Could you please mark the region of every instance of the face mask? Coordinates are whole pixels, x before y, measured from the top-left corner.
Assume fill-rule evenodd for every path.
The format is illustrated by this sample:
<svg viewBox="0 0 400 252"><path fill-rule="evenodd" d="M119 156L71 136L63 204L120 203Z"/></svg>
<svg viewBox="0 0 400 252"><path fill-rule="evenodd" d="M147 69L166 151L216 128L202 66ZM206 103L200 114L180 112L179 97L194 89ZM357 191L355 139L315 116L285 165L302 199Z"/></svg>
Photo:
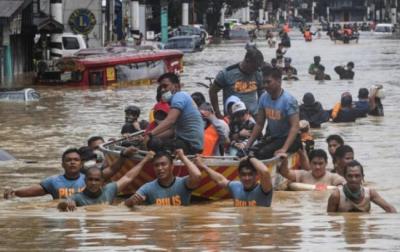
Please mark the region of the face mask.
<svg viewBox="0 0 400 252"><path fill-rule="evenodd" d="M169 103L171 100L173 95L171 91L166 91L168 92L164 92L161 97L162 101Z"/></svg>

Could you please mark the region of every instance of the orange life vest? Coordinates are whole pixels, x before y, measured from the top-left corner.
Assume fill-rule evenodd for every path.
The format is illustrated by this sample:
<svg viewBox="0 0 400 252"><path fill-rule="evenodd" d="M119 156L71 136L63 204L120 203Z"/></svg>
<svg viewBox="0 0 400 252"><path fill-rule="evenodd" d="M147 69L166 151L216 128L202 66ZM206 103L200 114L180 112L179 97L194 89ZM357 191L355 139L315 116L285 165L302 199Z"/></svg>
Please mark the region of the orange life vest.
<svg viewBox="0 0 400 252"><path fill-rule="evenodd" d="M213 125L210 124L205 130L204 135L204 142L202 155L205 156L210 156L214 154L214 151L217 146L219 137L218 133Z"/></svg>
<svg viewBox="0 0 400 252"><path fill-rule="evenodd" d="M304 33L304 37L306 41L311 41L312 39L312 35L310 31L305 31Z"/></svg>
<svg viewBox="0 0 400 252"><path fill-rule="evenodd" d="M341 103L339 102L337 103L336 103L332 110L331 114L331 118L334 119L338 116L339 112L341 109Z"/></svg>

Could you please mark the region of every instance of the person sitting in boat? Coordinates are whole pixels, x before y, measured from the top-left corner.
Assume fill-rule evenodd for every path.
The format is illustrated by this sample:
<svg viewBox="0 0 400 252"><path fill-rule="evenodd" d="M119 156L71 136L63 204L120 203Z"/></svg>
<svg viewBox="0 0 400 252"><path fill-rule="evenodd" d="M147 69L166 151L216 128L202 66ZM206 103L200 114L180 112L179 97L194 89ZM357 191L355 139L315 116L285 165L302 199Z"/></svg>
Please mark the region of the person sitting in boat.
<svg viewBox="0 0 400 252"><path fill-rule="evenodd" d="M310 64L308 71L309 74L311 75L315 75L319 69L320 65L321 66L323 65L319 63L321 62L321 57L319 56L314 56L314 63Z"/></svg>
<svg viewBox="0 0 400 252"><path fill-rule="evenodd" d="M206 99L204 95L200 92L194 92L191 96L193 100L196 104L198 108L204 103L206 102Z"/></svg>
<svg viewBox="0 0 400 252"><path fill-rule="evenodd" d="M166 143L173 144L177 146L181 146L184 150L186 154L192 154L201 153L203 149L203 141L204 127L201 115L196 105L191 97L187 92L181 91L181 87L179 79L177 75L173 73L165 73L159 77L158 81L162 87L162 101L166 102L170 104L170 109L167 117L154 129L146 133L144 140L146 144L151 136L156 136ZM171 137L173 137L174 141L170 141Z"/></svg>
<svg viewBox="0 0 400 252"><path fill-rule="evenodd" d="M67 198L73 194L82 191L85 187L85 175L80 172L81 164L82 166L81 159L77 148L70 148L65 151L62 155L62 166L64 170L64 174L52 176L45 179L41 182L37 184L31 186L19 188L18 189L6 188L4 192L4 198L8 199L15 196L20 197L30 197L43 196L47 194L51 195L53 199Z"/></svg>
<svg viewBox="0 0 400 252"><path fill-rule="evenodd" d="M353 108L352 101L352 97L350 93L348 92L344 92L341 97L341 99L340 103L337 103L332 110L331 115L333 122L355 122L357 118L358 114L356 110Z"/></svg>
<svg viewBox="0 0 400 252"><path fill-rule="evenodd" d="M327 212L370 212L371 202L372 202L379 206L384 210L389 213L395 213L397 212L395 208L381 197L376 190L363 186L364 174L363 167L360 163L354 160L345 166L344 173L344 177L346 181L345 185L339 187L333 191L328 200Z"/></svg>
<svg viewBox="0 0 400 252"><path fill-rule="evenodd" d="M146 132L149 132L158 126L167 116L169 112L170 108L169 104L165 102L161 101L156 104L155 105L152 110L153 112L153 116L154 120L150 123L146 129Z"/></svg>
<svg viewBox="0 0 400 252"><path fill-rule="evenodd" d="M314 149L315 141L314 143L314 138L311 133L310 130L310 125L308 121L304 120L300 120L299 123L300 134L301 140L303 147L306 152L306 153L309 157L311 151Z"/></svg>
<svg viewBox="0 0 400 252"><path fill-rule="evenodd" d="M333 164L333 168L335 165L335 152L337 148L345 144L343 138L338 135L334 134L331 135L329 135L326 139L326 141L328 145L328 151L332 159ZM335 169L334 167L333 170Z"/></svg>
<svg viewBox="0 0 400 252"><path fill-rule="evenodd" d="M287 52L284 48L283 44L281 43L278 44L278 49L276 51L276 56L277 64L278 66L282 66L283 64L283 58L286 52Z"/></svg>
<svg viewBox="0 0 400 252"><path fill-rule="evenodd" d="M335 151L334 158L335 161L334 166L334 170L331 172L334 172L342 176L344 176L344 170L347 164L353 160L354 160L354 152L352 147L348 145L341 145L343 146L339 146Z"/></svg>
<svg viewBox="0 0 400 252"><path fill-rule="evenodd" d="M207 172L211 179L221 187L228 189L233 200L234 207L253 207L257 206L270 207L272 202L273 190L271 179L271 176L266 165L256 158L252 156L246 157L240 161L238 168L239 177L239 181L233 180L229 180L223 175L217 172L205 165L201 158L197 156L194 161L197 166ZM257 172L259 176L259 182L257 182Z"/></svg>
<svg viewBox="0 0 400 252"><path fill-rule="evenodd" d="M347 67L341 66L336 66L334 69L334 71L338 74L340 79L343 80L353 80L355 72L353 71L354 67L354 63L352 62L348 62L346 66Z"/></svg>
<svg viewBox="0 0 400 252"><path fill-rule="evenodd" d="M382 105L381 99L383 99L385 97L382 85L375 85L371 88L370 93L370 110L368 114L374 116L384 116L383 103Z"/></svg>
<svg viewBox="0 0 400 252"><path fill-rule="evenodd" d="M268 159L281 152L296 152L301 146L301 140L299 134L299 110L297 100L290 94L286 91L282 89L282 76L280 71L276 69L268 72L268 75L264 75L265 72L263 67L263 72L264 86L266 91L261 97L259 103L259 110L257 117L256 124L248 141L246 149L250 148L253 144L260 136L264 128L265 123L268 119L268 124L266 134L255 147L255 154L258 159Z"/></svg>
<svg viewBox="0 0 400 252"><path fill-rule="evenodd" d="M292 66L291 65L291 58L289 57L285 57L284 62L284 66L282 69L283 80L299 80L297 76L297 69Z"/></svg>
<svg viewBox="0 0 400 252"><path fill-rule="evenodd" d="M244 103L239 101L232 105L232 109L233 119L229 125L230 129L230 146L228 151L231 156L239 155L243 156L245 155L244 151L247 141L250 136L253 129L255 125L255 121L248 111Z"/></svg>
<svg viewBox="0 0 400 252"><path fill-rule="evenodd" d="M202 155L207 156L222 156L224 153L224 147L226 142L229 142L229 126L225 122L225 121L216 117L212 107L210 103L206 102L199 106L199 110L201 114L204 121L205 128L204 129L204 145Z"/></svg>
<svg viewBox="0 0 400 252"><path fill-rule="evenodd" d="M303 102L304 103L299 106L299 112L300 120L305 120L309 122L311 128L320 128L322 123L329 121L329 113L323 109L323 108L320 102L316 101L315 100L314 95L309 92L304 94L303 99L302 98Z"/></svg>
<svg viewBox="0 0 400 252"><path fill-rule="evenodd" d="M314 79L319 81L330 80L331 80L331 76L325 73L325 67L321 65L318 67L318 71L316 72L315 77Z"/></svg>
<svg viewBox="0 0 400 252"><path fill-rule="evenodd" d="M85 181L86 186L83 191L75 194L60 202L57 207L61 211L74 211L78 207L97 204L112 204L118 193L122 191L138 176L144 165L154 157L155 153L150 150L145 157L122 177L118 180L104 185L104 179L101 168L96 167L92 167L87 170ZM125 156L132 156L138 150L132 146L123 151Z"/></svg>
<svg viewBox="0 0 400 252"><path fill-rule="evenodd" d="M327 155L325 151L321 149L316 149L311 152L309 156L310 164L310 171L302 170L292 170L288 168L288 161L286 153L280 153L278 156L284 159L282 161L278 169L280 174L291 182L301 183L315 185L317 189L326 189L327 186L334 186L341 185L345 183L345 179L341 176L337 174L330 172L326 170L327 160Z"/></svg>
<svg viewBox="0 0 400 252"><path fill-rule="evenodd" d="M232 106L237 102L242 101L237 96L231 95L226 101L224 107L224 109L226 112L223 120L229 125L232 120L233 114L232 110Z"/></svg>
<svg viewBox="0 0 400 252"><path fill-rule="evenodd" d="M125 136L139 131L141 130L140 125L138 119L140 115L140 111L141 112L139 107L132 105L128 105L125 109L125 123L122 128L121 130L121 134Z"/></svg>
<svg viewBox="0 0 400 252"><path fill-rule="evenodd" d="M223 105L229 96L234 95L241 99L246 105L252 115L257 114L257 103L262 91L262 76L259 70L264 61L263 54L258 49L252 48L248 50L242 62L233 65L226 68L218 73L213 83L210 87L209 92L210 101L217 117L223 120L223 117L220 111L218 100L218 92L223 89Z"/></svg>
<svg viewBox="0 0 400 252"><path fill-rule="evenodd" d="M166 152L158 152L153 159L153 166L157 179L154 180L143 185L137 190L135 194L125 201L125 206L132 207L141 203L158 205L163 206L174 206L189 205L192 191L197 188L201 180L201 173L198 167L186 157L182 149L178 149L176 152L176 156L182 161L183 165L187 170L189 175L184 177L178 177L174 176L174 165L172 156Z"/></svg>

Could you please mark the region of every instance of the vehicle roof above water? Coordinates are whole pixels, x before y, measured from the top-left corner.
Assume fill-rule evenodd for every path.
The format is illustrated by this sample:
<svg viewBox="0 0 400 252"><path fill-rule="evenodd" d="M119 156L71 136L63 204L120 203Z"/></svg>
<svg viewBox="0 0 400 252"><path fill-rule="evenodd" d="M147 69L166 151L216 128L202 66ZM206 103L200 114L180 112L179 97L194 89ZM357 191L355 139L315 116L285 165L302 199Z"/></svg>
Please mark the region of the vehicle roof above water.
<svg viewBox="0 0 400 252"><path fill-rule="evenodd" d="M381 24L377 24L376 27L393 27L394 25L390 23L379 23Z"/></svg>

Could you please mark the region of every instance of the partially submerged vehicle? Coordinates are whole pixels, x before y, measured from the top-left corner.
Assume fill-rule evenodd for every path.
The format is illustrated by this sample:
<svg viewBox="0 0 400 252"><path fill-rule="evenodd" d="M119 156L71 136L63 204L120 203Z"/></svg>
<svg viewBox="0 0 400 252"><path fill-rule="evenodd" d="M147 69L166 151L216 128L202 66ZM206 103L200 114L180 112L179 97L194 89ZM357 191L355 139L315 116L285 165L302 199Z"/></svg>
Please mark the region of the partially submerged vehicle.
<svg viewBox="0 0 400 252"><path fill-rule="evenodd" d="M338 42L342 42L344 44L348 44L352 42L358 43L359 38L359 34L358 32L354 32L350 35L347 34L342 32L336 31L332 33L331 39L336 43Z"/></svg>
<svg viewBox="0 0 400 252"><path fill-rule="evenodd" d="M40 94L35 90L31 88L26 88L22 89L0 89L0 101L3 102L32 102L39 101L40 98Z"/></svg>
<svg viewBox="0 0 400 252"><path fill-rule="evenodd" d="M164 49L173 49L182 51L184 53L192 53L201 51L205 48L204 47L199 36L195 35L191 35L187 36L176 36L168 39L168 42L165 44Z"/></svg>
<svg viewBox="0 0 400 252"><path fill-rule="evenodd" d="M78 52L72 57L65 57L54 61L52 65L47 65L39 66L36 78L36 84L52 85L63 84L78 86L114 86L143 85L151 84L161 75L167 72L179 73L183 71L183 53L176 50L145 50L126 47L111 47L109 48L87 49Z"/></svg>
<svg viewBox="0 0 400 252"><path fill-rule="evenodd" d="M230 180L237 180L239 175L238 172L238 166L239 162L236 156L211 156L209 157L203 157L205 164L222 174ZM229 192L224 188L219 187L216 183L212 181L208 175L202 170L202 179L198 188L193 191L193 195L204 199L213 200L217 200L229 198ZM142 171L123 193L127 195L133 194L140 186L157 178L151 164L146 164ZM106 143L101 146L101 149L104 153L108 163L114 163L120 156L120 152L125 149L127 138L121 139ZM279 158L271 158L273 159L263 160L263 161L267 166L271 175L273 186L275 190L282 190L287 188L287 180L280 175L277 170L280 162ZM139 151L131 158L126 160L119 172L111 178L112 181L116 181L132 168L132 167L143 159L147 152L145 151ZM183 167L181 161L174 161L175 166L174 171L175 176L188 176L187 169ZM299 158L298 154L294 154L289 157L289 167L296 170L299 166Z"/></svg>
<svg viewBox="0 0 400 252"><path fill-rule="evenodd" d="M389 23L380 23L382 24L377 24L374 31L374 35L391 35L394 31L394 25Z"/></svg>

